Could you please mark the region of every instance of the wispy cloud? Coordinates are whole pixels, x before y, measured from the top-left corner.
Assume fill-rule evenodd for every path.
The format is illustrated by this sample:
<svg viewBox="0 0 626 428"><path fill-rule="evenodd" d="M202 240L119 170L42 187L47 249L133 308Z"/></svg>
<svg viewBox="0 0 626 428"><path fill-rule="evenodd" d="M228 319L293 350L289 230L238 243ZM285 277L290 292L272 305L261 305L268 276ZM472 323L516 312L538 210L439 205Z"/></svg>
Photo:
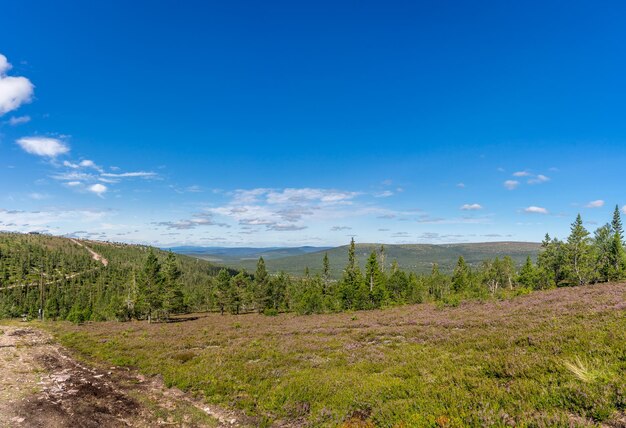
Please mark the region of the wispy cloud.
<svg viewBox="0 0 626 428"><path fill-rule="evenodd" d="M503 184L505 188L509 189L507 190L512 190L516 189L519 185L520 184L519 181L513 180L506 180Z"/></svg>
<svg viewBox="0 0 626 428"><path fill-rule="evenodd" d="M475 203L473 204L465 204L460 207L461 210L468 211L479 210L483 209L483 206L479 204Z"/></svg>
<svg viewBox="0 0 626 428"><path fill-rule="evenodd" d="M394 194L393 192L389 190L385 190L385 191L374 193L374 196L378 198L384 198L393 196Z"/></svg>
<svg viewBox="0 0 626 428"><path fill-rule="evenodd" d="M7 123L12 126L18 126L18 125L27 123L31 121L31 117L27 115L24 116L12 117L5 123Z"/></svg>
<svg viewBox="0 0 626 428"><path fill-rule="evenodd" d="M527 177L531 175L532 174L527 171L518 171L511 174L515 177Z"/></svg>
<svg viewBox="0 0 626 428"><path fill-rule="evenodd" d="M136 172L113 173L102 173L100 177L111 178L155 178L158 174L154 172L138 171Z"/></svg>
<svg viewBox="0 0 626 428"><path fill-rule="evenodd" d="M528 180L528 184L539 184L544 183L550 181L550 178L544 175L540 174L536 176L535 177Z"/></svg>
<svg viewBox="0 0 626 428"><path fill-rule="evenodd" d="M594 200L585 205L586 208L599 208L604 206L605 205L605 201L603 200Z"/></svg>

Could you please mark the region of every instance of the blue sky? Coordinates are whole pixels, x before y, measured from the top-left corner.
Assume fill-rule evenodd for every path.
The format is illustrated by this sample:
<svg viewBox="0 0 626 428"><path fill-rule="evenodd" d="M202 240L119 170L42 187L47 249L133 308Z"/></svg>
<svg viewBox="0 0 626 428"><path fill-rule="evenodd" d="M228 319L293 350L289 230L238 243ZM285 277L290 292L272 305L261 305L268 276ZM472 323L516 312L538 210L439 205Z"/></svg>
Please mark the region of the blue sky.
<svg viewBox="0 0 626 428"><path fill-rule="evenodd" d="M626 206L622 175L626 158L626 26L626 6L619 2L191 2L50 2L25 0L3 4L0 25L0 230L31 231L161 245L330 245L346 243L353 235L359 242L430 243L541 239L547 231L563 238L578 211L591 231L608 220L615 205Z"/></svg>

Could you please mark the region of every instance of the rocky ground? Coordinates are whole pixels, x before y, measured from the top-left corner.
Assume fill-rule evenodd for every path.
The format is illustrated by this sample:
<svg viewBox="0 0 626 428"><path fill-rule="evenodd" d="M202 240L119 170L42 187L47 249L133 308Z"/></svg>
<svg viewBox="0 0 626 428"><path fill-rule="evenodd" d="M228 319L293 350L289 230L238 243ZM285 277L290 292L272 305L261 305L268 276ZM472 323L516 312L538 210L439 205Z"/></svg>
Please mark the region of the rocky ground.
<svg viewBox="0 0 626 428"><path fill-rule="evenodd" d="M210 407L174 388L165 388L159 378L146 378L129 370L115 367L94 367L78 361L66 350L54 342L48 334L30 326L12 324L0 326L0 427L44 427L48 428L65 427L135 427L158 426L203 427L233 427L246 425L238 416L216 408Z"/></svg>

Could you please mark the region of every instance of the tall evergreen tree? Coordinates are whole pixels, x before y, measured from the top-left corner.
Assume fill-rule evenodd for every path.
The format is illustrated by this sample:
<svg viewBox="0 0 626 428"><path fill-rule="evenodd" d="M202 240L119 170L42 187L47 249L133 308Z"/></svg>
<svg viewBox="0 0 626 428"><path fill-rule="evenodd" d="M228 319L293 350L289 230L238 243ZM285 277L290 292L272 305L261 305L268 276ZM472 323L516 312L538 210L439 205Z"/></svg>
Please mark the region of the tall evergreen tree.
<svg viewBox="0 0 626 428"><path fill-rule="evenodd" d="M163 273L163 309L166 316L172 313L178 313L183 311L184 307L184 298L182 290L181 278L182 274L176 258L170 250L166 258Z"/></svg>
<svg viewBox="0 0 626 428"><path fill-rule="evenodd" d="M352 309L362 305L363 293L360 289L363 282L361 272L356 259L356 245L353 237L348 250L348 263L343 273L340 290L340 299L345 310L346 309ZM357 299L359 302L357 305Z"/></svg>
<svg viewBox="0 0 626 428"><path fill-rule="evenodd" d="M456 266L453 272L452 281L452 287L453 291L458 293L464 291L469 288L470 284L470 277L471 273L469 267L465 261L464 256L459 256Z"/></svg>
<svg viewBox="0 0 626 428"><path fill-rule="evenodd" d="M575 221L571 224L571 231L567 241L568 256L571 272L572 279L579 285L583 285L588 282L592 273L591 258L592 255L589 243L589 233L585 228L580 214L578 214Z"/></svg>
<svg viewBox="0 0 626 428"><path fill-rule="evenodd" d="M365 283L369 288L369 296L372 307L377 308L381 307L381 306L387 298L387 292L384 273L382 271L378 262L378 258L376 252L372 251L366 263Z"/></svg>
<svg viewBox="0 0 626 428"><path fill-rule="evenodd" d="M620 206L616 205L614 211L612 220L611 224L612 230L614 233L618 234L620 240L623 244L624 238L624 234L619 207Z"/></svg>
<svg viewBox="0 0 626 428"><path fill-rule="evenodd" d="M255 294L257 310L261 312L270 306L271 296L271 284L264 259L260 257L257 263L254 279Z"/></svg>
<svg viewBox="0 0 626 428"><path fill-rule="evenodd" d="M329 293L330 275L331 275L330 264L328 254L326 251L324 254L323 261L322 278L323 282L322 293L324 296Z"/></svg>
<svg viewBox="0 0 626 428"><path fill-rule="evenodd" d="M231 282L230 281L230 276L227 270L223 268L219 272L215 280L216 286L216 300L221 314L223 314L228 308L229 299L231 298L230 289Z"/></svg>
<svg viewBox="0 0 626 428"><path fill-rule="evenodd" d="M143 268L140 285L140 292L141 300L144 312L147 317L149 322L151 322L154 315L158 313L162 306L162 283L161 266L157 258L152 249L150 249Z"/></svg>
<svg viewBox="0 0 626 428"><path fill-rule="evenodd" d="M517 280L522 286L528 288L533 289L537 288L537 271L530 257L528 255L524 264L520 270Z"/></svg>

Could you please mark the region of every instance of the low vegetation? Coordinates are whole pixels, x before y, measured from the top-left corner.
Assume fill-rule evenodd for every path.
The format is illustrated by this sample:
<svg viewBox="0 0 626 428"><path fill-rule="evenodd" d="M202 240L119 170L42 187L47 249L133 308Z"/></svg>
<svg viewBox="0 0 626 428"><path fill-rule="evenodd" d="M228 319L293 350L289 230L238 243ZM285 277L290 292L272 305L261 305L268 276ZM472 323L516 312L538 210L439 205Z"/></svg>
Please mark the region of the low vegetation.
<svg viewBox="0 0 626 428"><path fill-rule="evenodd" d="M626 285L609 283L544 291L500 301L465 302L457 307L440 307L435 304L409 305L390 309L307 316L286 313L271 318L258 314L234 315L206 314L179 319L172 323L149 324L145 322L72 324L66 323L47 323L65 345L110 364L134 367L149 375L161 374L167 384L202 396L209 402L241 410L257 418L257 425L288 421L308 426L456 427L469 426L592 426L602 423L621 427L626 409Z"/></svg>

